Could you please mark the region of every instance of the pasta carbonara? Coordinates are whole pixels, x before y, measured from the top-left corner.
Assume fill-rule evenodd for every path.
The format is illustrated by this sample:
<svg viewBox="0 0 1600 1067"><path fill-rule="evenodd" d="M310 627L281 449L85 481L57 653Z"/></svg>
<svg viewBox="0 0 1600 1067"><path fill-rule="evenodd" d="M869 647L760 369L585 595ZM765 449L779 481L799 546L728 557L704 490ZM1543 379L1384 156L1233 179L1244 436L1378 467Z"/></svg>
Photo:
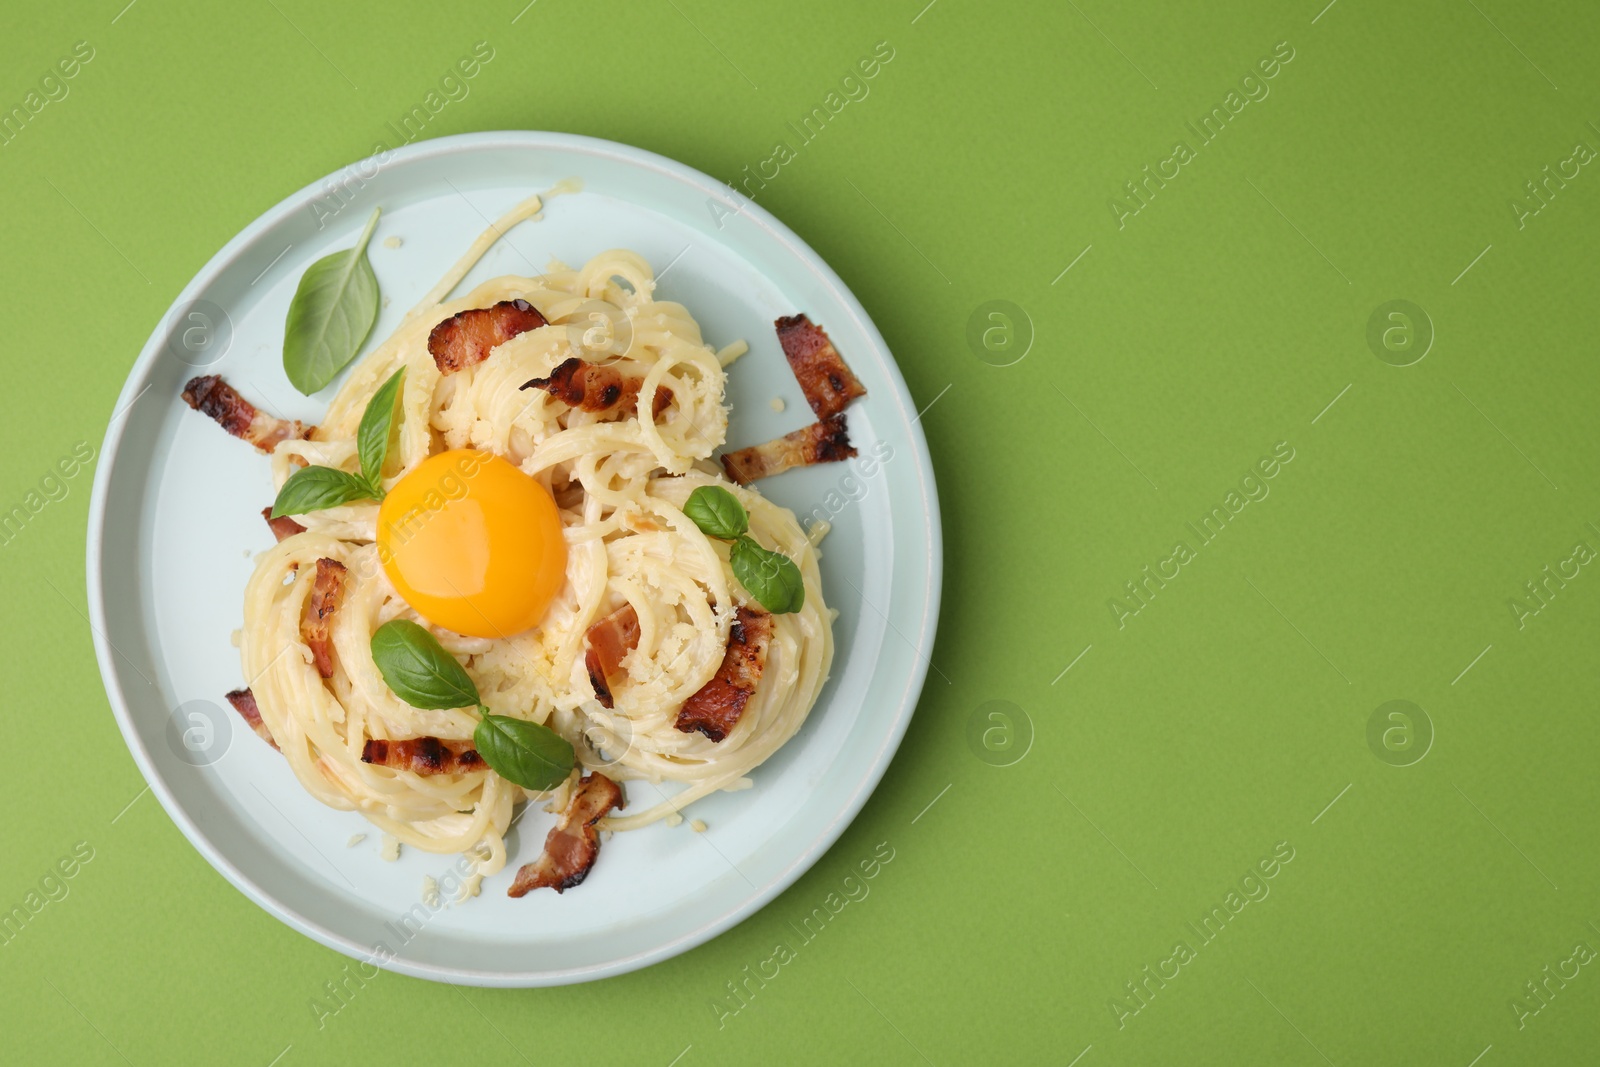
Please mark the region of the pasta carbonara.
<svg viewBox="0 0 1600 1067"><path fill-rule="evenodd" d="M505 837L521 802L532 800L563 808L585 769L630 784L626 811L599 825L619 832L651 825L714 791L749 788L750 773L797 732L828 676L832 655L831 614L823 599L816 550L790 511L727 479L711 459L727 431L724 365L743 347L710 348L688 308L655 298L652 268L633 251L605 251L577 269L554 263L541 277L495 277L455 299L445 300L499 235L541 210L535 196L494 224L385 341L355 367L315 432L281 439L271 450L276 486L308 464L354 472L360 466L358 428L370 400L397 371L404 370L383 486L388 490L432 455L470 449L504 458L547 490L557 507L566 552L565 581L541 620L525 632L502 638L473 637L432 625L400 595L380 560L378 502L356 501L292 516L302 528L257 558L245 594L240 653L262 724L303 787L329 807L355 811L400 842L429 852L469 854L484 877L507 864ZM465 668L492 713L543 724L573 744L580 765L563 785L542 793L516 786L482 765L455 773L426 773L367 761L368 743L433 737L456 751L470 743L479 717L470 709L422 710L395 696L375 664L370 645L375 630L397 617L423 624ZM796 564L805 589L801 610L772 615L764 668L735 725L719 740L677 724L684 703L717 676L750 598L733 576L727 543L702 532L683 510L691 493L701 485L725 488L747 509L750 537ZM521 300L549 324L505 339L480 361L445 374L429 351L430 334L454 315ZM525 384L546 379L572 358L620 372L638 402L593 412ZM586 656L590 628L631 606L638 635L601 697ZM332 652L319 655L303 634L324 559L344 566L343 598L325 620Z"/></svg>

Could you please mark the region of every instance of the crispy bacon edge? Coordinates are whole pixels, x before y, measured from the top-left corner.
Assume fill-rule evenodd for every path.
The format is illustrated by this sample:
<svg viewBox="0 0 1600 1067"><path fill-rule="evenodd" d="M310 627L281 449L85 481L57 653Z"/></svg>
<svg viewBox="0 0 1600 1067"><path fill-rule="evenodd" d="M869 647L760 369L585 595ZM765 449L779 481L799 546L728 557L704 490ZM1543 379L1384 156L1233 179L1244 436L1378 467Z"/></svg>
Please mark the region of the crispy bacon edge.
<svg viewBox="0 0 1600 1067"><path fill-rule="evenodd" d="M450 374L484 361L495 347L523 333L548 324L542 314L524 299L497 302L488 308L465 310L441 321L431 329L427 346L441 374Z"/></svg>
<svg viewBox="0 0 1600 1067"><path fill-rule="evenodd" d="M803 314L778 318L775 322L776 331L787 360L808 403L819 419L826 419L840 412L854 399L864 395L866 391L833 345L826 332Z"/></svg>
<svg viewBox="0 0 1600 1067"><path fill-rule="evenodd" d="M548 377L532 379L522 385L520 389L539 388L571 407L590 412L603 412L616 408L626 415L636 414L638 394L643 383L642 379L625 375L615 367L588 362L572 356L554 368ZM662 386L656 390L652 402L652 416L658 418L672 401L672 392Z"/></svg>
<svg viewBox="0 0 1600 1067"><path fill-rule="evenodd" d="M586 667L598 702L608 710L614 707L611 679L617 672L622 659L638 645L640 630L636 609L629 603L620 608L594 623L586 632Z"/></svg>
<svg viewBox="0 0 1600 1067"><path fill-rule="evenodd" d="M244 687L225 694L225 698L256 734L275 749L280 748L262 719L252 689Z"/></svg>
<svg viewBox="0 0 1600 1067"><path fill-rule="evenodd" d="M856 449L851 445L844 414L836 414L774 440L723 454L721 462L730 479L742 485L789 470L795 467L842 461L857 455Z"/></svg>
<svg viewBox="0 0 1600 1067"><path fill-rule="evenodd" d="M272 517L272 506L262 508L262 517L267 523L277 542L281 542L291 536L304 532L307 528L288 516Z"/></svg>
<svg viewBox="0 0 1600 1067"><path fill-rule="evenodd" d="M772 616L764 611L741 606L737 608L735 621L731 627L724 659L712 679L685 702L675 721L675 729L685 733L698 731L713 742L723 741L737 724L763 672L774 627Z"/></svg>
<svg viewBox="0 0 1600 1067"><path fill-rule="evenodd" d="M279 419L262 412L244 398L219 375L204 375L190 379L185 385L181 397L191 408L214 420L228 433L248 442L264 453L270 453L280 441L296 438L309 438L314 429L294 420Z"/></svg>
<svg viewBox="0 0 1600 1067"><path fill-rule="evenodd" d="M316 668L322 678L331 678L333 673L333 648L331 636L331 619L342 603L348 587L348 571L342 563L328 558L319 558L312 589L303 609L300 630L303 639L311 651Z"/></svg>
<svg viewBox="0 0 1600 1067"><path fill-rule="evenodd" d="M600 845L597 823L611 810L624 808L622 789L613 781L596 771L582 778L556 825L548 834L539 859L520 867L507 895L518 899L533 889L552 888L559 894L582 883L596 860Z"/></svg>
<svg viewBox="0 0 1600 1067"><path fill-rule="evenodd" d="M369 739L365 742L361 758L364 763L407 771L421 775L468 773L486 769L487 764L469 741L444 740L430 735L416 738L397 740Z"/></svg>

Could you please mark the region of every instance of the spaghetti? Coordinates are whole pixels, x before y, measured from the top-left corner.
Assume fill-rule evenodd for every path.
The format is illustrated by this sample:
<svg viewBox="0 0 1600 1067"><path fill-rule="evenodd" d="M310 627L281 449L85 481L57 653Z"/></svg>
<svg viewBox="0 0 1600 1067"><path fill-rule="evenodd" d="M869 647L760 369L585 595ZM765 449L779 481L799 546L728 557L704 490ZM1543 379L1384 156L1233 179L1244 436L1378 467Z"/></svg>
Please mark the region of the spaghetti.
<svg viewBox="0 0 1600 1067"><path fill-rule="evenodd" d="M647 826L716 791L749 788L749 774L798 731L827 677L833 652L830 611L823 602L817 552L790 511L726 480L711 458L727 432L724 368L743 348L713 350L684 306L654 299L654 274L645 259L629 251L606 251L576 270L556 263L539 277L500 276L441 303L497 238L542 206L533 196L493 225L389 337L354 369L310 439L283 439L272 448L273 476L279 487L303 464L356 470L358 425L372 395L398 370L405 369L387 489L433 454L469 448L503 457L549 490L558 505L567 554L565 585L537 627L507 638L470 637L433 628L436 638L462 662L492 713L543 723L573 743L580 765L566 782L548 794L524 790L487 769L425 774L363 761L368 744L426 737L469 744L478 718L471 709L421 711L392 693L372 660L370 642L376 628L397 617L428 625L397 593L379 561L377 502L364 501L293 516L303 528L258 557L245 592L241 661L263 723L303 787L329 807L357 811L386 834L427 852L470 854L481 877L496 873L507 862L505 837L519 803L537 799L564 806L584 769L641 786L648 801L600 824L618 832ZM706 535L683 513L687 498L700 485L730 490L749 512L751 537L795 561L805 585L801 610L775 616L764 669L735 727L719 742L676 725L679 710L719 671L744 594L732 573L727 545ZM493 347L491 359L442 374L428 350L429 331L458 312L519 300L532 305L549 322ZM626 410L588 412L523 384L545 377L574 355L640 380L637 404ZM603 704L585 666L585 635L597 621L629 605L637 615L637 644L623 658ZM301 630L321 560L334 560L346 569L342 603L327 624L334 656L326 678Z"/></svg>

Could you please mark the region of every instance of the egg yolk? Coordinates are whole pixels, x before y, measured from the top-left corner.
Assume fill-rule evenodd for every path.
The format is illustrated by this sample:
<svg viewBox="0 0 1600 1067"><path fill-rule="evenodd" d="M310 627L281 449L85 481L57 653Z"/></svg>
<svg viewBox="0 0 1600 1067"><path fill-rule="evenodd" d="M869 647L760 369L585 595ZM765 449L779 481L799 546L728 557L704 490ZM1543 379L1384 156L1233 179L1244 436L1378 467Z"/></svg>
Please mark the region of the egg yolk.
<svg viewBox="0 0 1600 1067"><path fill-rule="evenodd" d="M389 490L379 509L377 540L379 559L399 595L429 622L462 634L487 638L509 637L537 625L564 583L567 551L556 505L546 488L505 459L479 450L453 450L429 457Z"/></svg>

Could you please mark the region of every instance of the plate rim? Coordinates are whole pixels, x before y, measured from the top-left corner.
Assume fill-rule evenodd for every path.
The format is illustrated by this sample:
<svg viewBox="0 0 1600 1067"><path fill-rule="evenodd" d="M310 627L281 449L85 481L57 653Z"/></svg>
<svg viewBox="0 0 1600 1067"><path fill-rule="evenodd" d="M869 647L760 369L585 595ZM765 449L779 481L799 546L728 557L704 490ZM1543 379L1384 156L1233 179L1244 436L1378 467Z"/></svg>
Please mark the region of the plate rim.
<svg viewBox="0 0 1600 1067"><path fill-rule="evenodd" d="M837 842L874 793L903 739L926 681L941 606L943 559L941 515L929 448L919 419L908 417L909 389L890 348L854 293L814 249L769 211L701 171L647 149L585 135L548 131L500 130L458 134L421 141L390 151L383 166L499 148L545 150L591 155L643 168L736 204L739 213L756 224L820 279L888 357L885 368L894 386L892 400L904 424L915 455L926 566L920 577L925 608L913 645L914 659L894 717L864 776L833 817L788 863L737 905L677 937L631 954L595 964L554 970L503 971L424 964L394 956L373 962L385 969L421 979L489 987L533 988L593 981L647 967L697 947L751 917L797 881ZM197 271L164 311L130 368L102 442L89 505L86 544L86 595L97 663L112 712L130 754L169 818L210 865L249 900L297 932L350 958L373 960L375 950L314 921L256 884L215 846L178 801L134 727L107 632L102 563L112 458L119 453L128 421L119 418L136 401L161 352L171 311L196 297L265 231L321 195L327 180L378 158L372 155L342 166L293 192L249 222Z"/></svg>

